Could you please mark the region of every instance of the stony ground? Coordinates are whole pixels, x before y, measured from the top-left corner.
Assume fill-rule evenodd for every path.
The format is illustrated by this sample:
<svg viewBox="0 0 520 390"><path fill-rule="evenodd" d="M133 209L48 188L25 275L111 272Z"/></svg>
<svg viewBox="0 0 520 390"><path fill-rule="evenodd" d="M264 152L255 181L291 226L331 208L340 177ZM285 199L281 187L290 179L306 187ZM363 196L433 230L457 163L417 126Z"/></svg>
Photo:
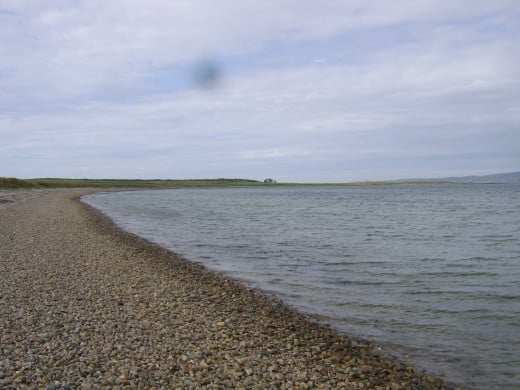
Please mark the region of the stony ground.
<svg viewBox="0 0 520 390"><path fill-rule="evenodd" d="M258 291L249 289L116 228L109 220L73 199L87 190L35 190L29 191L0 191L0 389L131 388L141 389L202 388L250 388L405 389L439 389L452 387L436 379L373 353L372 344L346 337L324 326L319 326Z"/></svg>

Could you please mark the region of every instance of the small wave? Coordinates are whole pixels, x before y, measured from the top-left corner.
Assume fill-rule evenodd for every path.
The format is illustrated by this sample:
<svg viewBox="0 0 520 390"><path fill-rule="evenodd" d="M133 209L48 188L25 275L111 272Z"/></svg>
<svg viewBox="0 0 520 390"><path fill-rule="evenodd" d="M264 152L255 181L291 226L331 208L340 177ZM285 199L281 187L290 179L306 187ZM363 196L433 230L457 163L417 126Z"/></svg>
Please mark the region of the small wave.
<svg viewBox="0 0 520 390"><path fill-rule="evenodd" d="M337 266L348 266L365 265L369 266L376 265L388 265L388 262L382 261L338 261L334 262L325 262L321 263L326 267ZM350 257L354 257L352 256L347 256Z"/></svg>
<svg viewBox="0 0 520 390"><path fill-rule="evenodd" d="M403 283L399 280L393 280L395 281L389 280L374 281L368 280L359 280L347 279L343 279L338 281L335 283L342 285L350 285L371 286L378 286L391 285L400 284Z"/></svg>
<svg viewBox="0 0 520 390"><path fill-rule="evenodd" d="M487 272L483 271L473 272L463 271L465 272L445 271L433 271L429 272L423 272L415 274L410 274L414 276L419 277L423 276L426 277L484 277L497 277L502 276L498 273L494 272Z"/></svg>

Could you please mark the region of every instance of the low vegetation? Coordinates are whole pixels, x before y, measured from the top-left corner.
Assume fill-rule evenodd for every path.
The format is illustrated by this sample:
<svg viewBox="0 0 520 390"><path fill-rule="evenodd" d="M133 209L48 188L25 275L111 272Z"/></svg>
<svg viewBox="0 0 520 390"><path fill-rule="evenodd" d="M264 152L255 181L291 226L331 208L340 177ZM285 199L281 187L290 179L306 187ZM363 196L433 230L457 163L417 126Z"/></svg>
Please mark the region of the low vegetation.
<svg viewBox="0 0 520 390"><path fill-rule="evenodd" d="M117 179L75 179L53 178L24 179L8 178L4 178L0 177L0 189L35 188L71 188L75 187L110 188L168 188L191 187L242 186L263 185L263 183L255 180L241 179L205 179L183 180L162 180L158 179L148 180L133 179L135 180Z"/></svg>
<svg viewBox="0 0 520 390"><path fill-rule="evenodd" d="M0 177L0 189L6 189L27 188L32 188L35 186L27 180L23 180L15 178L10 178Z"/></svg>
<svg viewBox="0 0 520 390"><path fill-rule="evenodd" d="M313 185L356 186L393 185L416 185L439 184L448 184L453 183L448 181L421 181L399 182L385 181L373 182L331 183L285 183L267 182L247 179L228 179L224 178L214 179L200 179L170 180L154 179L150 180L140 179L76 179L54 178L22 179L0 177L0 189L46 188L76 188L80 187L99 188L170 188L203 187L220 187L243 186L308 186Z"/></svg>

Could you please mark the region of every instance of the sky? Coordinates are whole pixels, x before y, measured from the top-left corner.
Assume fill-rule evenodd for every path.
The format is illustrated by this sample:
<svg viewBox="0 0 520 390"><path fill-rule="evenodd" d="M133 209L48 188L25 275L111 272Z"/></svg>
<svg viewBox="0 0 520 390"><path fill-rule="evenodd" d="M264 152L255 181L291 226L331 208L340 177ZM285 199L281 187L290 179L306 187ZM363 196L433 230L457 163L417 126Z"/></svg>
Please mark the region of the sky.
<svg viewBox="0 0 520 390"><path fill-rule="evenodd" d="M520 171L520 1L516 0L358 0L216 0L0 0L0 176L25 178L46 177L90 178L242 178L302 182L335 182L476 175Z"/></svg>

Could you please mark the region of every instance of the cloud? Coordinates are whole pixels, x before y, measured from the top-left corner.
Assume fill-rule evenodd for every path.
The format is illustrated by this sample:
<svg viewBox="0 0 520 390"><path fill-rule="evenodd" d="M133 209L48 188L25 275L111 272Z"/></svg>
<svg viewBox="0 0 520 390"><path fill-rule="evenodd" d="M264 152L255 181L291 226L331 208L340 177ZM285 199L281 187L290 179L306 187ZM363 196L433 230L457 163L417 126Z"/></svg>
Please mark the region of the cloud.
<svg viewBox="0 0 520 390"><path fill-rule="evenodd" d="M255 159L253 160L261 159L259 160L268 159L276 159L296 157L303 157L308 156L314 154L308 151L296 149L294 150L286 148L271 148L269 149L260 149L241 151L237 153L238 159Z"/></svg>
<svg viewBox="0 0 520 390"><path fill-rule="evenodd" d="M326 176L331 180L368 179L392 173L393 178L417 173L410 168L409 156L413 156L418 176L453 174L473 166L475 170L514 170L519 168L518 134L520 91L520 50L518 45L520 6L516 1L475 2L403 1L332 1L318 2L270 1L247 3L229 0L215 4L205 1L123 1L2 2L0 13L0 175L26 176L81 175L122 177L233 176L261 178L274 170L288 179L317 180ZM193 76L202 64L209 64L219 80L211 90L194 88Z"/></svg>

